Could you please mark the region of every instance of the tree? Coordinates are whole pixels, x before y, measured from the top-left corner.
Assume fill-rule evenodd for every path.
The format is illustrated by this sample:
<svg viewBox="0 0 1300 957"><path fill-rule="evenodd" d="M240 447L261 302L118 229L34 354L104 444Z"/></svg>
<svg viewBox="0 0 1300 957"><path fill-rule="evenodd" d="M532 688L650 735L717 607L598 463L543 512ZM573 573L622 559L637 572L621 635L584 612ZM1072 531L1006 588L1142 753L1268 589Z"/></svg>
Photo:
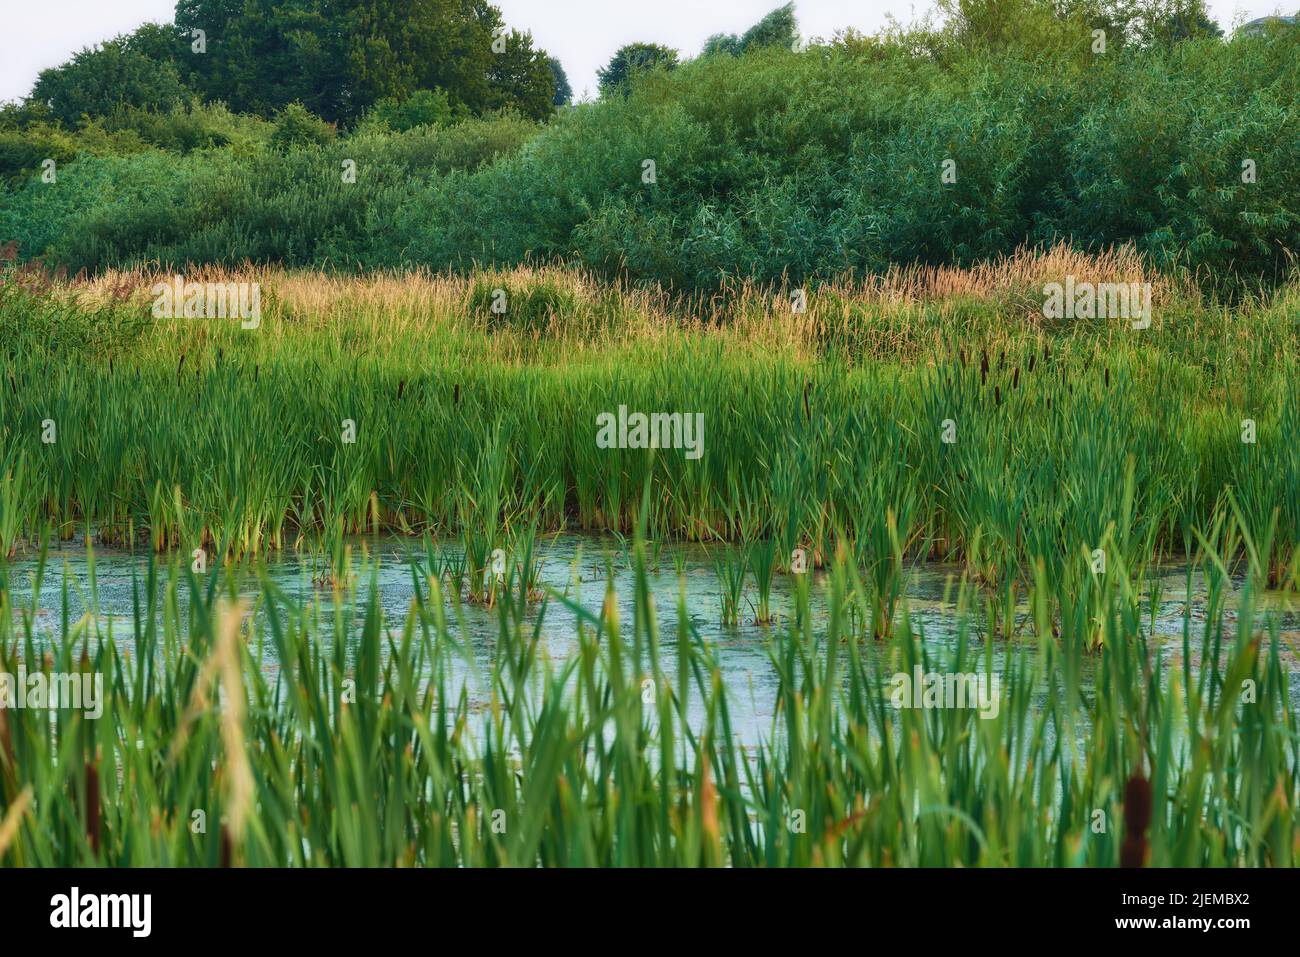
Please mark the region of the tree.
<svg viewBox="0 0 1300 957"><path fill-rule="evenodd" d="M772 46L780 46L792 50L798 41L798 26L792 1L771 11L742 36L731 34L715 34L706 41L702 54L706 56L722 54L737 56L751 50Z"/></svg>
<svg viewBox="0 0 1300 957"><path fill-rule="evenodd" d="M638 74L660 68L668 70L675 68L678 62L678 51L662 45L646 43L634 43L623 46L616 52L607 66L598 71L599 90L602 96L609 96L619 93L626 94L634 77Z"/></svg>
<svg viewBox="0 0 1300 957"><path fill-rule="evenodd" d="M798 41L798 26L794 11L794 3L791 2L773 10L745 33L740 42L742 52L769 46L781 46L787 49L792 49Z"/></svg>
<svg viewBox="0 0 1300 957"><path fill-rule="evenodd" d="M557 107L571 105L573 97L573 92L565 71L560 61L554 57L548 57L548 63L555 86L555 95L552 104Z"/></svg>
<svg viewBox="0 0 1300 957"><path fill-rule="evenodd" d="M706 56L719 54L737 56L743 52L743 45L740 37L734 34L715 34L706 41L702 54Z"/></svg>
<svg viewBox="0 0 1300 957"><path fill-rule="evenodd" d="M1223 31L1209 15L1204 0L1140 0L1132 4L1138 37L1141 42L1156 44L1170 44L1199 37L1223 37Z"/></svg>
<svg viewBox="0 0 1300 957"><path fill-rule="evenodd" d="M190 41L175 24L146 23L122 39L126 48L158 62L168 62L176 66L183 79L186 71L182 66L182 55L189 52Z"/></svg>
<svg viewBox="0 0 1300 957"><path fill-rule="evenodd" d="M326 119L351 124L382 100L405 101L419 90L443 90L454 112L479 114L506 106L540 119L552 110L553 81L543 52L534 48L529 34L506 34L500 11L486 0L179 0L176 23L185 37L200 29L206 32L207 54L190 57L195 86L208 98L224 100L234 109L268 116L295 100Z"/></svg>
<svg viewBox="0 0 1300 957"><path fill-rule="evenodd" d="M347 75L346 45L353 39L345 21L346 7L355 6L357 0L178 0L175 20L185 42L184 55L192 85L209 101L220 100L238 112L249 112L268 117L291 102L300 102L309 110L332 121L360 114Z"/></svg>
<svg viewBox="0 0 1300 957"><path fill-rule="evenodd" d="M160 62L132 49L124 38L116 38L96 47L84 49L62 66L41 71L32 92L32 98L48 104L51 114L69 128L81 126L84 116L92 119L107 116L119 109L132 107L149 110L166 111L180 106L190 98L191 92L182 81L174 65L168 62Z"/></svg>
<svg viewBox="0 0 1300 957"><path fill-rule="evenodd" d="M489 63L488 77L490 88L487 106L492 109L513 109L532 119L541 120L553 113L556 94L556 82L545 53L533 48L531 34L513 31L498 38L504 41L504 49L494 53Z"/></svg>

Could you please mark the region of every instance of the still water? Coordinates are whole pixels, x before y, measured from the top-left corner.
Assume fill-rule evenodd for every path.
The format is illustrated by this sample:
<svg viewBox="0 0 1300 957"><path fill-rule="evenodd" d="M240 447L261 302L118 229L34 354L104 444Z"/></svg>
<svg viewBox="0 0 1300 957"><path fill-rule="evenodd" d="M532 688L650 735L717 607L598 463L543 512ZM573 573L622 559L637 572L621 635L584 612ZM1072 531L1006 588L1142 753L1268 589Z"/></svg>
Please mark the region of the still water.
<svg viewBox="0 0 1300 957"><path fill-rule="evenodd" d="M772 658L776 644L786 640L794 604L789 576L777 574L771 603L779 619L772 625L753 624L753 580L748 583L739 626L721 625L721 593L713 562L717 552L699 545L668 545L653 553L649 580L660 637L661 663L668 679L676 681L676 642L682 589L686 618L717 660L729 696L734 732L746 746L772 740L778 680ZM125 649L133 646L133 587L145 578L149 557L95 547L92 591L89 556L84 542L71 541L50 549L38 597L31 595L38 561L31 555L21 556L6 568L15 616L34 605L36 640L46 644L58 641L64 618L73 624L89 613L99 630ZM632 627L634 578L623 543L613 538L563 534L540 541L542 583L593 613L602 609L610 570L626 636ZM383 538L353 541L354 590L343 596L343 613L360 626L374 582L387 631L400 632L414 597L412 562L421 581L425 576L423 546L415 539ZM908 575L904 601L913 628L936 653L955 645L958 633L955 602L959 566L922 563ZM465 683L471 702L484 703L490 696L489 677L500 627L499 611L464 602L448 614L449 627L470 651L455 675L455 684ZM1166 646L1165 664L1178 660L1190 594L1191 644L1198 647L1205 618L1203 582L1194 575L1189 590L1186 568L1171 565L1160 577L1153 632ZM314 559L306 554L287 550L265 560L268 577L295 603L320 607L321 641L332 641L334 591L313 584ZM528 626L540 625L545 655L558 664L574 652L578 617L564 602L551 599L530 608ZM1272 596L1255 618L1275 615L1282 629L1284 665L1292 667L1300 631L1296 602ZM1008 666L1008 658L1034 654L1034 640L993 643L994 673ZM810 591L813 629L824 632L828 610L820 573ZM260 593L256 576L247 575L241 589L252 606ZM264 668L272 675L278 668L269 639L262 648ZM1292 701L1300 705L1300 682L1292 669ZM1085 690L1091 680L1093 661L1084 665ZM1227 611L1226 637L1233 634L1232 611ZM874 643L864 643L866 654L882 654ZM974 623L970 635L982 639L980 622ZM183 588L179 595L182 613L189 598ZM701 717L697 699L691 723ZM882 673L895 670L881 661ZM447 555L460 546L447 544Z"/></svg>

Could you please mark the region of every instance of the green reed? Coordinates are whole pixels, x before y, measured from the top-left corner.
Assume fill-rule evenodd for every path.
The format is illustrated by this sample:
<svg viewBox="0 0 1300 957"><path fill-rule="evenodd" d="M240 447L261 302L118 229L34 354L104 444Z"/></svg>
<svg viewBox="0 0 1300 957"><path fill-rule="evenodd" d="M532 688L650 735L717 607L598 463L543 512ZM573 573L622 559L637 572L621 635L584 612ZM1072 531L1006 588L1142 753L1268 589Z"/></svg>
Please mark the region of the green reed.
<svg viewBox="0 0 1300 957"><path fill-rule="evenodd" d="M645 482L655 487L646 518L651 540L740 540L760 527L779 544L778 567L805 545L815 566L829 560L841 535L875 584L896 562L885 521L890 509L932 558L963 561L974 578L1023 600L1037 558L1054 581L1081 550L1095 551L1111 527L1130 567L1185 551L1188 524L1205 520L1231 488L1274 588L1289 580L1300 535L1300 403L1295 293L1228 311L1200 302L1174 302L1166 319L1144 332L1094 321L1055 327L1024 319L1025 305L1001 299L916 306L825 294L812 296L806 331L785 329L756 290L720 310L711 327L626 292L553 271L533 281L573 287L544 332L489 328L470 291L445 280L435 306L346 286L316 313L289 301L301 278L264 273L266 312L256 331L218 320L151 320L144 301L87 309L55 293L31 294L7 277L0 286L0 331L12 354L0 397L0 548L30 547L48 523L66 538L87 527L105 543L217 548L229 560L331 536L384 529L459 539L479 574L521 514L534 517L540 534L565 528L628 533ZM596 447L596 416L619 408L704 414L704 453ZM45 422L57 425L57 441L42 441Z"/></svg>
<svg viewBox="0 0 1300 957"><path fill-rule="evenodd" d="M551 593L577 616L574 653L562 661L546 656L521 600L502 601L486 674L466 673L468 639L438 576L411 575L417 594L406 613L389 619L381 611L373 566L349 597L363 612L356 616L293 601L253 563L194 574L184 562L134 564L132 618L125 633L97 616L63 621L49 645L37 633L37 601L15 600L7 567L0 564L0 670L102 674L105 708L97 721L76 710L0 709L0 863L12 866L720 866L1115 866L1123 860L1146 865L1295 866L1300 777L1300 734L1278 617L1256 602L1258 566L1233 587L1220 547L1242 534L1242 517L1229 508L1199 532L1186 580L1206 576L1205 615L1186 610L1180 639L1158 641L1145 625L1140 586L1120 558L1101 572L1050 583L1041 562L1030 581L1026 640L1008 646L979 631L981 589L961 584L951 598L958 636L951 644L928 641L901 600L897 621L873 641L872 594L854 564L835 560L814 585L826 594L826 620L813 623L807 586L796 590L797 611L769 644L778 690L772 723L755 748L741 747L733 733L731 698L713 652L681 607L676 635L659 634L642 539L631 546L633 616L622 621L615 601L590 609ZM998 677L991 707L898 707L897 675L915 671ZM87 590L95 594L92 547Z"/></svg>

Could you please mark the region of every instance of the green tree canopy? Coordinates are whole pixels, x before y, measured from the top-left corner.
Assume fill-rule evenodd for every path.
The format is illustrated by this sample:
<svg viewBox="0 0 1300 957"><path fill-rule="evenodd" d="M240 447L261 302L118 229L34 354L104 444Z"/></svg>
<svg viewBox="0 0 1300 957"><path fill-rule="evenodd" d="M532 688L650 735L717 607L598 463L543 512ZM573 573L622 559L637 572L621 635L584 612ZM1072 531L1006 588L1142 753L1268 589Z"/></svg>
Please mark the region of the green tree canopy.
<svg viewBox="0 0 1300 957"><path fill-rule="evenodd" d="M608 96L618 93L626 93L634 76L657 68L674 69L678 62L678 52L666 46L649 43L633 43L621 47L606 66L598 71L598 82L601 95Z"/></svg>
<svg viewBox="0 0 1300 957"><path fill-rule="evenodd" d="M703 55L725 54L730 55L740 55L749 50L772 46L781 46L792 50L799 39L794 3L788 3L770 12L741 36L733 34L715 34L707 40L703 50Z"/></svg>
<svg viewBox="0 0 1300 957"><path fill-rule="evenodd" d="M330 121L352 123L381 100L404 101L420 90L443 90L453 108L479 114L507 106L536 119L549 114L555 86L543 51L534 48L530 34L507 33L499 10L485 0L178 0L175 23L185 37L204 29L208 53L191 55L192 84L208 99L225 101L232 109L268 116L293 101Z"/></svg>
<svg viewBox="0 0 1300 957"><path fill-rule="evenodd" d="M126 38L116 38L96 47L83 49L67 63L41 72L32 92L32 99L48 104L52 116L69 127L80 126L83 117L102 117L122 108L132 107L151 110L168 110L178 107L189 99L191 92L182 81L174 65L168 62L160 62L132 48Z"/></svg>
<svg viewBox="0 0 1300 957"><path fill-rule="evenodd" d="M555 95L552 103L557 107L571 105L573 98L573 93L571 85L566 73L560 61L554 57L548 57L548 65L551 71L555 87Z"/></svg>

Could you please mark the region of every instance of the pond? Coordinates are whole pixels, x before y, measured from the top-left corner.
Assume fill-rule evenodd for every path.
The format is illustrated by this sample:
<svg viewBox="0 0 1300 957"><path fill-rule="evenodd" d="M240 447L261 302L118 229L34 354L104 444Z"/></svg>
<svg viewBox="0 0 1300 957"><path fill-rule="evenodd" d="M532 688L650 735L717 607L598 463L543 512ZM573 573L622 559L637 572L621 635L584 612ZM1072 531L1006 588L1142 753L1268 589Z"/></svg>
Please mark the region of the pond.
<svg viewBox="0 0 1300 957"><path fill-rule="evenodd" d="M713 565L718 546L668 545L653 551L649 577L665 675L675 681L680 589L689 622L717 660L729 698L734 732L746 746L772 738L778 679L771 652L788 634L795 603L791 576L776 574L771 603L778 620L770 625L753 624L753 581L748 581L741 625L721 624L721 588ZM75 624L96 605L93 621L122 648L133 646L133 581L145 578L149 556L95 547L93 594L89 556L84 542L74 540L50 549L36 606L35 631L38 643L55 643L62 630L64 586L67 582L67 620ZM632 625L634 580L624 543L617 538L563 534L547 537L538 545L542 556L541 583L593 613L603 607L610 568L625 633ZM342 593L343 613L360 624L374 581L387 630L400 631L414 596L412 561L424 580L424 548L418 539L382 537L351 540L356 575L352 588ZM935 650L956 646L959 629L955 603L959 565L917 564L907 578L904 601L914 630ZM500 629L500 611L463 601L454 611L449 600L448 626L469 648L469 664L462 658L453 679L457 691L463 682L472 704L490 700L489 676ZM308 553L288 550L265 559L268 577L295 603L319 608L320 640L332 641L334 590L313 584L313 570L320 562ZM1187 567L1173 564L1160 572L1154 632L1166 647L1165 664L1178 662L1189 601ZM558 664L575 652L578 618L569 606L553 597L529 608L529 627L539 623L546 656ZM1295 601L1272 594L1256 613L1257 623L1276 615L1282 631L1284 667L1292 668L1300 623ZM8 564L10 596L16 616L31 605L37 559L29 553ZM1190 579L1191 644L1198 647L1206 615L1204 581L1197 572ZM1034 639L993 641L994 673L1006 668L1009 658L1035 655ZM809 595L813 629L824 634L827 612L823 573L817 572ZM261 589L255 575L246 575L239 588L253 605ZM279 666L269 640L262 648L264 669L273 674ZM1085 693L1091 684L1096 659L1089 658L1082 668ZM1300 683L1292 675L1292 704L1300 704ZM882 644L863 642L864 653L881 655ZM1227 634L1234 628L1231 598L1225 613ZM971 636L983 639L980 620L970 623ZM446 555L459 554L459 542L444 545ZM189 597L181 588L177 597L183 613Z"/></svg>

